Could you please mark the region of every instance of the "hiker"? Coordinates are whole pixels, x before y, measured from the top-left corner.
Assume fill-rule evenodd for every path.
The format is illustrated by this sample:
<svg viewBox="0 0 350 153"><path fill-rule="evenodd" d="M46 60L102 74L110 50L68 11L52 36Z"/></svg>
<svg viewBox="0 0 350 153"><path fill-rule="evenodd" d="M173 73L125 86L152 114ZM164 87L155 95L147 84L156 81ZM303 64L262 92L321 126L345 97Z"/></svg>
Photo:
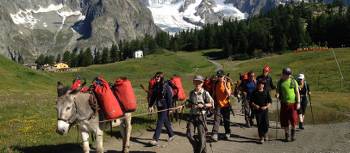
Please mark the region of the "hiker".
<svg viewBox="0 0 350 153"><path fill-rule="evenodd" d="M267 65L265 65L263 69L263 73L257 77L256 81L257 79L257 81L264 80L265 84L264 87L265 85L264 89L270 94L270 92L272 89L276 89L276 88L273 83L273 81L270 75L268 74L271 72L271 68Z"/></svg>
<svg viewBox="0 0 350 153"><path fill-rule="evenodd" d="M242 89L246 100L246 104L244 104L246 108L245 113L246 126L249 127L251 127L253 125L253 121L254 115L250 107L251 103L251 97L253 93L256 89L256 84L255 73L252 71L247 72L248 80L244 82L241 86Z"/></svg>
<svg viewBox="0 0 350 153"><path fill-rule="evenodd" d="M288 142L289 134L289 125L291 125L291 141L295 141L295 128L298 121L298 118L297 111L300 107L300 96L298 88L298 84L296 80L292 77L292 70L289 68L285 68L282 70L282 74L281 78L278 83L277 88L276 97L280 100L281 104L281 108L280 117L281 127L284 128L285 132L285 141Z"/></svg>
<svg viewBox="0 0 350 153"><path fill-rule="evenodd" d="M187 131L186 133L189 140L193 148L193 152L196 153L205 153L207 152L206 143L206 134L207 130L206 117L206 110L213 107L214 103L214 101L210 95L208 91L204 90L203 86L204 80L203 76L197 75L193 78L193 83L195 88L190 92L190 96L188 100L186 106L190 109L190 113L189 120L187 124ZM197 134L198 137L194 136L197 128Z"/></svg>
<svg viewBox="0 0 350 153"><path fill-rule="evenodd" d="M171 88L165 81L163 72L157 72L155 76L156 83L153 90L150 98L149 107L149 112L153 112L153 105L157 105L156 106L159 112L158 113L157 128L156 126L155 132L153 136L153 140L149 142L151 143L150 144L154 146L158 146L158 142L162 129L163 123L166 128L169 137L168 141L172 141L175 137L171 123L169 119L169 110L167 110L171 107L172 101L172 93ZM166 110L167 111L162 111L162 110Z"/></svg>
<svg viewBox="0 0 350 153"><path fill-rule="evenodd" d="M268 112L268 108L271 106L272 100L270 95L266 89L264 89L266 84L265 80L259 80L257 85L257 89L253 92L251 99L252 108L253 108L257 123L259 137L260 139L259 143L261 143L261 144L268 140L268 136L267 134L269 126Z"/></svg>
<svg viewBox="0 0 350 153"><path fill-rule="evenodd" d="M300 103L300 109L298 110L299 120L299 129L304 129L304 117L306 109L308 104L308 100L307 96L311 94L309 85L306 83L305 79L305 75L303 74L299 74L297 78L298 83L299 87L300 97L301 102Z"/></svg>
<svg viewBox="0 0 350 153"><path fill-rule="evenodd" d="M223 70L218 70L216 74L217 78L216 82L213 85L213 89L214 109L215 107L214 114L214 125L212 131L212 137L213 141L218 141L218 133L221 120L223 120L224 124L225 132L225 139L229 139L231 134L230 123L230 112L231 110L229 102L229 98L231 94L231 86L226 77Z"/></svg>

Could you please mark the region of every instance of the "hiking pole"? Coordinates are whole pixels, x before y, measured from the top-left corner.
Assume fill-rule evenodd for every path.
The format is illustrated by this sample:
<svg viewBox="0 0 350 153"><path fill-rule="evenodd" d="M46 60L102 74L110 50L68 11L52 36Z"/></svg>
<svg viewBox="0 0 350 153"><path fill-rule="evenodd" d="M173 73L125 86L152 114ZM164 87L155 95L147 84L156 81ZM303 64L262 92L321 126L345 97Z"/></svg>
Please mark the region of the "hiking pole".
<svg viewBox="0 0 350 153"><path fill-rule="evenodd" d="M308 88L306 84L306 80L305 82L306 94L308 95L305 95L307 99L307 101L311 102L310 103L310 109L312 117L313 123L314 125L315 123L314 115L313 111L311 99L311 95L309 93Z"/></svg>

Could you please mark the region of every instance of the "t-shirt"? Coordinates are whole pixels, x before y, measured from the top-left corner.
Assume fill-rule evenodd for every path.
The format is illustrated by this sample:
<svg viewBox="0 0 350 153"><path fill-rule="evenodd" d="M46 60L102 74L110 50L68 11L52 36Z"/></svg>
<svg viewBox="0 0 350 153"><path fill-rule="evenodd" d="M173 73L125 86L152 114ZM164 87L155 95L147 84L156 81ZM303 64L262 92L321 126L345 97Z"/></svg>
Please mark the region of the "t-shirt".
<svg viewBox="0 0 350 153"><path fill-rule="evenodd" d="M194 90L191 91L189 95L190 95L189 98L190 104L198 104L203 103L201 104L212 103L210 104L214 105L214 101L210 95L206 90L202 89L201 90L197 92ZM197 109L191 109L190 112L192 114L198 114L199 112L199 110ZM204 110L203 113L205 113Z"/></svg>
<svg viewBox="0 0 350 153"><path fill-rule="evenodd" d="M279 80L283 82L281 82L279 87L277 87L281 89L278 89L280 96L282 102L291 103L291 104L296 102L296 99L295 88L298 89L298 83L293 78L294 83L294 87L293 88L291 81L293 80L290 78L286 80Z"/></svg>
<svg viewBox="0 0 350 153"><path fill-rule="evenodd" d="M215 101L218 105L221 108L230 106L229 105L229 95L226 94L225 90L225 86L224 82L220 81L218 81L217 83L216 81L215 90ZM231 87L230 83L226 83L226 85L229 91L230 89L231 91Z"/></svg>
<svg viewBox="0 0 350 153"><path fill-rule="evenodd" d="M272 100L270 94L266 93L268 92L264 90L265 91L260 92L259 90L255 90L252 95L251 102L252 102L257 105L261 107L263 106L267 106L269 104L267 103L272 103Z"/></svg>

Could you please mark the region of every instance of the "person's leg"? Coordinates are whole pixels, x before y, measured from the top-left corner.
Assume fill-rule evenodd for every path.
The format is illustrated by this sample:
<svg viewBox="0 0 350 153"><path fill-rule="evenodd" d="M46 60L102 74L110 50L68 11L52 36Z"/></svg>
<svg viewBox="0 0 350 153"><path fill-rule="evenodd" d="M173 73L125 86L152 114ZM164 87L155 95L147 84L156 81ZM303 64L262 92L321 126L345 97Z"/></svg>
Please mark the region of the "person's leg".
<svg viewBox="0 0 350 153"><path fill-rule="evenodd" d="M260 112L256 112L255 116L256 118L257 125L258 129L258 134L261 139L263 136L262 129L262 125L261 127L262 123L262 113Z"/></svg>
<svg viewBox="0 0 350 153"><path fill-rule="evenodd" d="M222 116L224 121L224 125L226 137L228 138L231 133L230 124L230 108L228 107L224 107L226 108L222 108L221 111Z"/></svg>
<svg viewBox="0 0 350 153"><path fill-rule="evenodd" d="M166 115L165 113L165 116L163 112L159 112L157 113L158 117L157 126L155 130L155 132L153 136L153 140L158 141L161 133L162 127L163 126Z"/></svg>
<svg viewBox="0 0 350 153"><path fill-rule="evenodd" d="M305 96L303 96L301 100L301 106L299 110L298 109L299 119L299 129L304 129L304 115L306 110L307 104L307 97Z"/></svg>
<svg viewBox="0 0 350 153"><path fill-rule="evenodd" d="M292 106L290 107L291 121L290 119L291 127L291 140L294 141L295 141L295 129L298 122L298 116L296 108L297 108L296 103L294 107Z"/></svg>
<svg viewBox="0 0 350 153"><path fill-rule="evenodd" d="M268 138L269 124L268 110L264 111L263 119L264 123L264 132L263 130L264 134L264 138L266 142L267 141L270 140Z"/></svg>
<svg viewBox="0 0 350 153"><path fill-rule="evenodd" d="M173 137L174 135L173 129L170 121L168 115L169 112L167 111L166 111L162 112L162 113L164 117L164 125L166 128L169 138Z"/></svg>
<svg viewBox="0 0 350 153"><path fill-rule="evenodd" d="M194 116L191 116L189 122L187 124L187 128L186 135L193 148L193 150L195 153L197 149L198 151L197 147L198 149L198 144L196 140L194 139L195 127L195 123L194 123L195 121Z"/></svg>
<svg viewBox="0 0 350 153"><path fill-rule="evenodd" d="M204 126L204 124L206 124L204 121L204 120L201 116L198 124L198 135L199 139L198 146L199 150L197 151L200 153L205 153L207 152L206 143L206 132Z"/></svg>
<svg viewBox="0 0 350 153"><path fill-rule="evenodd" d="M289 132L288 116L287 105L282 103L281 106L280 115L280 119L281 127L284 129L285 133L285 141L288 141L289 135L288 131Z"/></svg>
<svg viewBox="0 0 350 153"><path fill-rule="evenodd" d="M214 117L214 123L212 131L212 139L215 141L219 140L218 139L218 133L221 120L222 116L221 118L220 108L218 105L216 108L215 106Z"/></svg>

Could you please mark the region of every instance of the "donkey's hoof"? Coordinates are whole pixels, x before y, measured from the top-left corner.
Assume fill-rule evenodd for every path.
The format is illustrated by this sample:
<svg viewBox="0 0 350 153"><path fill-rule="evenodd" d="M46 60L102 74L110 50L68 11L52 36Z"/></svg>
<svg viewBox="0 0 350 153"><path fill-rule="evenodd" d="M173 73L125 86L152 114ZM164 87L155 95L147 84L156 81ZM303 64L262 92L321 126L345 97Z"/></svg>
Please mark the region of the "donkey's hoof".
<svg viewBox="0 0 350 153"><path fill-rule="evenodd" d="M127 147L123 147L122 153L129 153L129 149L130 147L128 145Z"/></svg>

